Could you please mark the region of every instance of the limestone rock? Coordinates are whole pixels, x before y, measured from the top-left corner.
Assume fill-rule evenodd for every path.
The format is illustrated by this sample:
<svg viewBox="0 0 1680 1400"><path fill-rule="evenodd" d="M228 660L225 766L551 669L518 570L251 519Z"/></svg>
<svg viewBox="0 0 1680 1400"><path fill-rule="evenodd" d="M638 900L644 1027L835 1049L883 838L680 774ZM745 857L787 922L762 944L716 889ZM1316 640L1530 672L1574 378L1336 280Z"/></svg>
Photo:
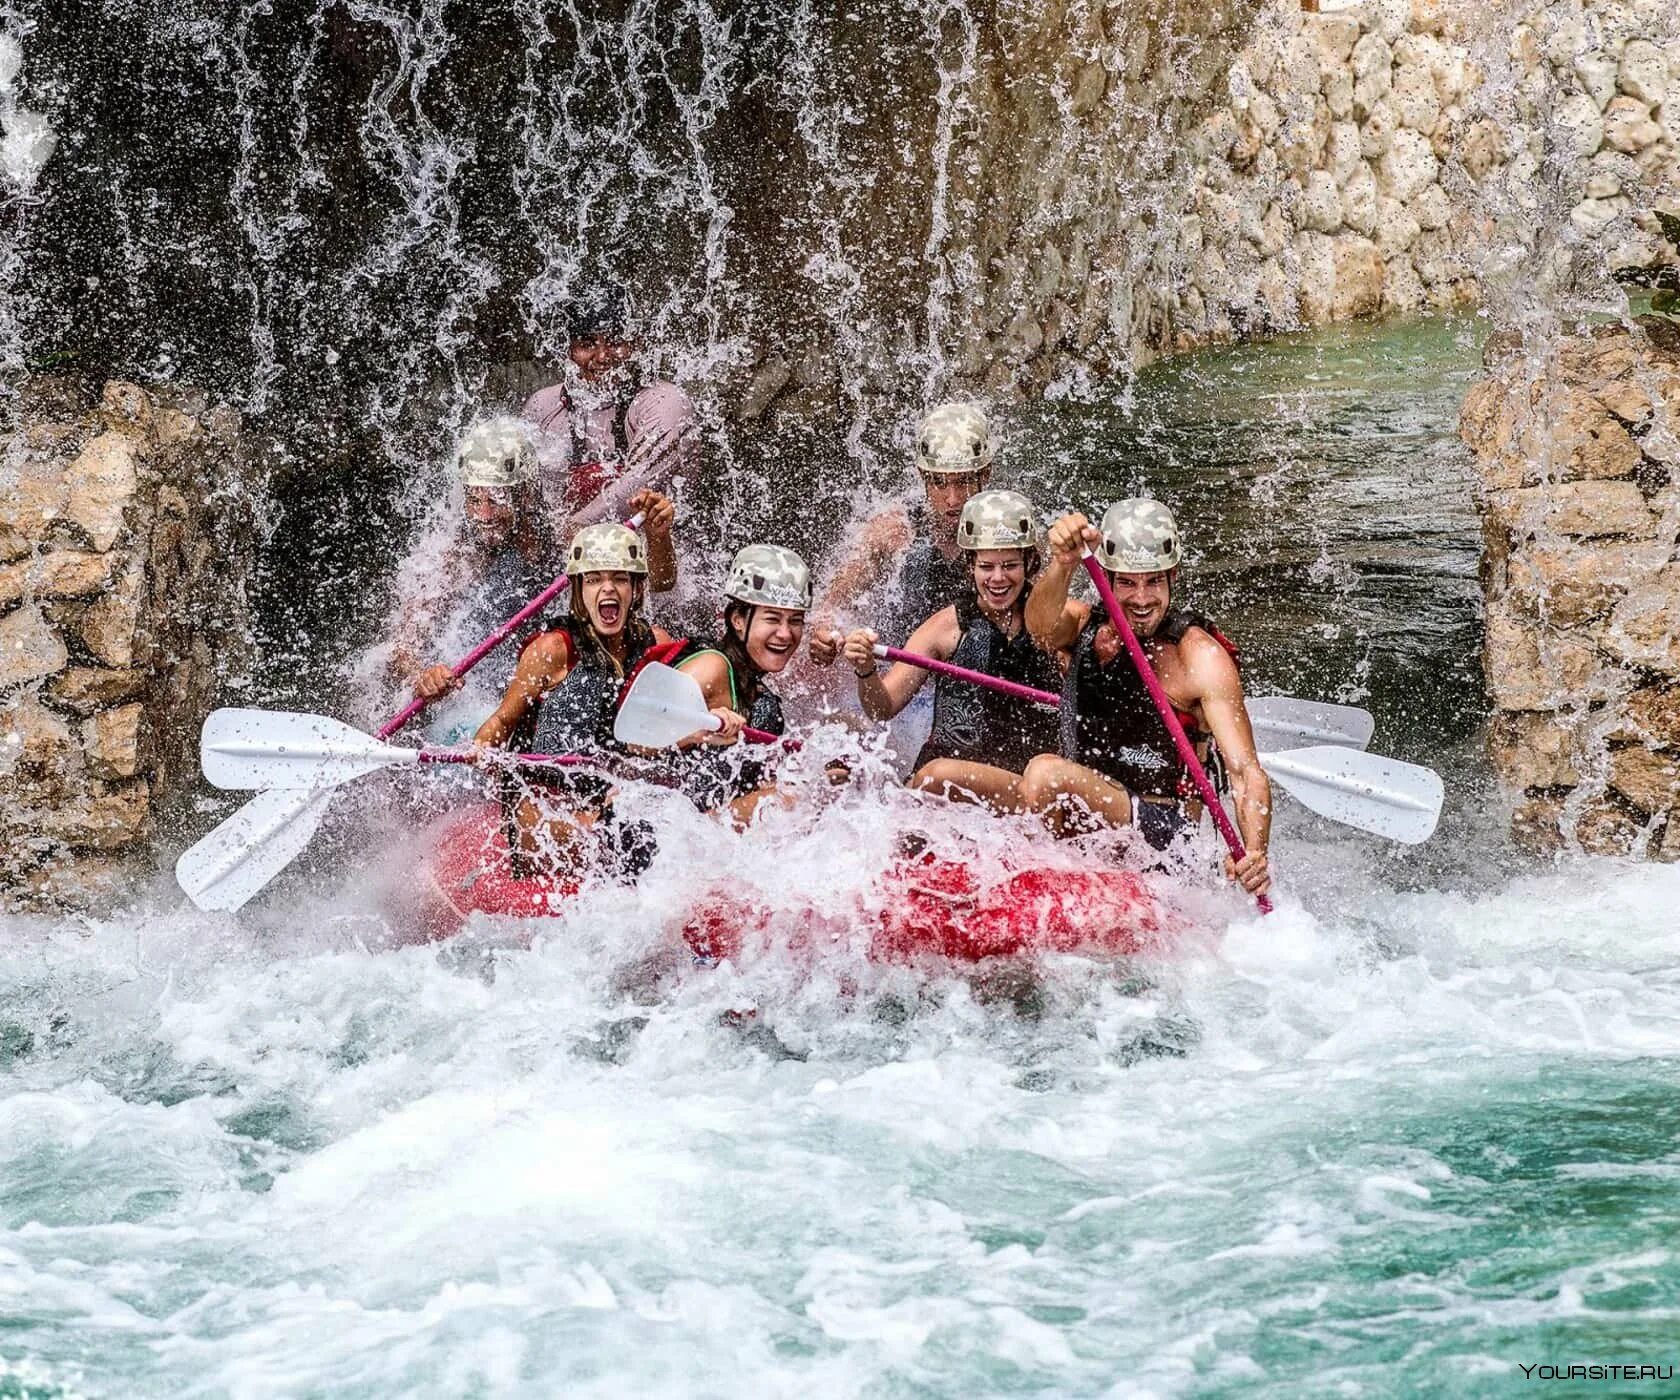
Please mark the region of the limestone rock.
<svg viewBox="0 0 1680 1400"><path fill-rule="evenodd" d="M1647 815L1668 811L1680 804L1680 755L1637 745L1614 751L1610 761L1610 785L1640 811Z"/></svg>
<svg viewBox="0 0 1680 1400"><path fill-rule="evenodd" d="M138 485L138 468L131 438L109 431L91 441L65 472L67 495L64 517L83 528L96 551L108 551L122 530L125 513Z"/></svg>
<svg viewBox="0 0 1680 1400"><path fill-rule="evenodd" d="M1442 33L1446 27L1447 19L1445 0L1410 0L1410 27L1415 33L1434 35Z"/></svg>
<svg viewBox="0 0 1680 1400"><path fill-rule="evenodd" d="M1513 814L1511 828L1513 839L1518 846L1531 852L1550 853L1560 850L1563 844L1561 826L1564 810L1563 797L1548 793L1530 797L1516 808Z"/></svg>
<svg viewBox="0 0 1680 1400"><path fill-rule="evenodd" d="M1322 324L1330 320L1335 300L1336 272L1330 238L1325 234L1304 230L1296 234L1292 246L1298 262L1297 291L1300 320L1306 324Z"/></svg>
<svg viewBox="0 0 1680 1400"><path fill-rule="evenodd" d="M1390 44L1400 39L1406 32L1411 20L1412 10L1411 0L1369 0L1366 8L1369 16L1368 23Z"/></svg>
<svg viewBox="0 0 1680 1400"><path fill-rule="evenodd" d="M1330 13L1317 16L1309 31L1317 44L1319 61L1322 76L1327 79L1346 66L1356 45L1360 40L1360 26L1357 17L1343 13Z"/></svg>
<svg viewBox="0 0 1680 1400"><path fill-rule="evenodd" d="M1354 81L1351 72L1345 68L1339 68L1324 85L1324 97L1332 117L1338 121L1351 119L1354 111Z"/></svg>
<svg viewBox="0 0 1680 1400"><path fill-rule="evenodd" d="M68 662L68 652L64 642L33 605L26 605L0 618L0 694L23 684L59 672Z"/></svg>
<svg viewBox="0 0 1680 1400"><path fill-rule="evenodd" d="M1653 106L1662 104L1666 98L1670 82L1667 59L1662 49L1648 39L1638 38L1629 41L1622 52L1615 82L1622 92L1642 102Z"/></svg>
<svg viewBox="0 0 1680 1400"><path fill-rule="evenodd" d="M1333 258L1335 285L1331 313L1333 320L1352 319L1376 314L1381 306L1384 281L1384 263L1377 246L1367 238L1345 236L1334 239Z"/></svg>
<svg viewBox="0 0 1680 1400"><path fill-rule="evenodd" d="M1280 204L1273 200L1267 207L1261 221L1261 239L1258 247L1263 258L1273 258L1287 245L1289 232Z"/></svg>
<svg viewBox="0 0 1680 1400"><path fill-rule="evenodd" d="M1661 126L1653 119L1647 106L1637 99L1623 95L1612 98L1603 115L1603 141L1619 151L1634 153L1639 152L1661 140L1663 133Z"/></svg>
<svg viewBox="0 0 1680 1400"><path fill-rule="evenodd" d="M1588 547L1561 542L1532 546L1512 556L1508 566L1508 600L1515 606L1558 627L1576 627L1606 615L1630 587L1657 574L1667 562L1667 546L1656 543L1615 543Z"/></svg>
<svg viewBox="0 0 1680 1400"><path fill-rule="evenodd" d="M1367 237L1376 233L1378 222L1378 193L1375 179L1369 167L1361 161L1356 172L1346 183L1341 191L1340 210L1341 223Z"/></svg>
<svg viewBox="0 0 1680 1400"><path fill-rule="evenodd" d="M1583 639L1562 633L1547 634L1543 647L1539 636L1503 607L1489 606L1483 664L1490 695L1501 709L1517 711L1552 711L1579 701L1596 670L1595 649Z"/></svg>
<svg viewBox="0 0 1680 1400"><path fill-rule="evenodd" d="M1353 117L1360 121L1366 120L1379 104L1393 106L1389 99L1392 88L1391 70L1384 67L1365 77L1356 77L1353 89ZM1397 117L1398 109L1394 108Z"/></svg>
<svg viewBox="0 0 1680 1400"><path fill-rule="evenodd" d="M1466 129L1456 146L1457 159L1471 179L1479 181L1506 159L1506 143L1505 134L1498 123L1484 118Z"/></svg>
<svg viewBox="0 0 1680 1400"><path fill-rule="evenodd" d="M1581 811L1575 826L1575 840L1585 853L1603 856L1628 856L1638 849L1644 835L1642 823L1606 795L1589 801Z"/></svg>
<svg viewBox="0 0 1680 1400"><path fill-rule="evenodd" d="M1680 748L1680 685L1658 685L1641 688L1627 697L1623 709L1624 726L1611 738L1637 739L1656 745Z"/></svg>
<svg viewBox="0 0 1680 1400"><path fill-rule="evenodd" d="M1553 715L1538 713L1515 713L1496 716L1489 728L1489 752L1498 773L1505 782L1520 788L1574 787L1581 780L1578 770L1579 742L1573 727L1561 722Z"/></svg>
<svg viewBox="0 0 1680 1400"><path fill-rule="evenodd" d="M107 669L84 667L70 667L47 684L46 693L55 702L77 714L84 715L140 696L145 690L148 678L145 672L133 669ZM54 671L65 664L61 661Z"/></svg>
<svg viewBox="0 0 1680 1400"><path fill-rule="evenodd" d="M1384 194L1378 198L1376 238L1380 249L1391 264L1397 261L1397 255L1404 252L1414 244L1421 230L1418 221L1401 202ZM1408 261L1405 268L1412 271Z"/></svg>
<svg viewBox="0 0 1680 1400"><path fill-rule="evenodd" d="M1359 128L1352 121L1338 121L1332 126L1326 155L1330 170L1338 185L1345 187L1348 181L1364 163L1360 142Z"/></svg>
<svg viewBox="0 0 1680 1400"><path fill-rule="evenodd" d="M1381 102L1362 120L1359 130L1362 156L1374 160L1384 156L1390 151L1398 125L1398 117L1391 103Z"/></svg>
<svg viewBox="0 0 1680 1400"><path fill-rule="evenodd" d="M79 800L56 805L42 814L40 824L43 836L72 847L115 851L131 844L145 833L150 812L149 785L145 779L137 779L92 793Z"/></svg>
<svg viewBox="0 0 1680 1400"><path fill-rule="evenodd" d="M1388 152L1381 159L1379 173L1385 192L1404 203L1409 203L1437 179L1440 166L1427 138L1414 131L1400 129L1394 131Z"/></svg>
<svg viewBox="0 0 1680 1400"><path fill-rule="evenodd" d="M1306 182L1301 221L1302 227L1324 233L1335 233L1342 225L1342 205L1334 177L1328 171L1316 170L1309 173Z"/></svg>
<svg viewBox="0 0 1680 1400"><path fill-rule="evenodd" d="M1616 92L1618 69L1616 57L1596 49L1577 56L1573 62L1573 70L1583 90L1594 102L1602 112Z"/></svg>
<svg viewBox="0 0 1680 1400"><path fill-rule="evenodd" d="M1423 133L1433 133L1441 114L1441 105L1433 74L1425 65L1415 63L1401 65L1395 72L1392 90L1394 103L1400 122L1404 126Z"/></svg>
<svg viewBox="0 0 1680 1400"><path fill-rule="evenodd" d="M112 380L105 384L101 397L100 412L107 426L114 431L148 438L154 430L154 411L150 396L138 385L130 381Z"/></svg>
<svg viewBox="0 0 1680 1400"><path fill-rule="evenodd" d="M1389 260L1385 266L1382 296L1382 311L1400 314L1408 314L1419 310L1426 302L1426 290L1411 263L1402 257Z"/></svg>
<svg viewBox="0 0 1680 1400"><path fill-rule="evenodd" d="M83 747L89 770L95 777L111 780L135 777L139 764L139 743L144 707L136 702L96 713L83 723Z"/></svg>
<svg viewBox="0 0 1680 1400"><path fill-rule="evenodd" d="M60 770L75 745L73 737L64 721L29 694L14 692L8 701L0 704L0 780L16 775L36 776Z"/></svg>
<svg viewBox="0 0 1680 1400"><path fill-rule="evenodd" d="M1646 540L1654 535L1657 523L1639 487L1631 481L1605 480L1580 480L1531 489L1544 494L1547 507L1546 522L1549 528L1561 534L1581 538L1620 536Z"/></svg>
<svg viewBox="0 0 1680 1400"><path fill-rule="evenodd" d="M1632 477L1641 460L1640 446L1622 423L1613 416L1598 397L1580 389L1565 389L1539 404L1527 427L1522 446L1529 463L1538 468L1540 477L1607 480Z"/></svg>
<svg viewBox="0 0 1680 1400"><path fill-rule="evenodd" d="M1605 649L1620 660L1668 675L1680 675L1680 565L1671 565L1653 577L1631 588L1615 609L1602 642Z"/></svg>
<svg viewBox="0 0 1680 1400"><path fill-rule="evenodd" d="M1409 207L1421 230L1435 230L1445 228L1450 220L1452 211L1447 195L1439 184L1431 183L1410 202Z"/></svg>
<svg viewBox="0 0 1680 1400"><path fill-rule="evenodd" d="M58 551L35 556L0 567L0 608L11 607L26 597L42 599L67 599L91 596L103 590L108 585L110 562L105 556L74 551Z"/></svg>
<svg viewBox="0 0 1680 1400"><path fill-rule="evenodd" d="M1567 95L1558 103L1552 117L1558 148L1566 159L1587 159L1598 150L1605 138L1605 116L1591 97L1579 92Z"/></svg>
<svg viewBox="0 0 1680 1400"><path fill-rule="evenodd" d="M1367 32L1358 39L1350 53L1350 65L1356 78L1366 78L1378 73L1387 74L1393 65L1393 52L1391 46L1378 32Z"/></svg>

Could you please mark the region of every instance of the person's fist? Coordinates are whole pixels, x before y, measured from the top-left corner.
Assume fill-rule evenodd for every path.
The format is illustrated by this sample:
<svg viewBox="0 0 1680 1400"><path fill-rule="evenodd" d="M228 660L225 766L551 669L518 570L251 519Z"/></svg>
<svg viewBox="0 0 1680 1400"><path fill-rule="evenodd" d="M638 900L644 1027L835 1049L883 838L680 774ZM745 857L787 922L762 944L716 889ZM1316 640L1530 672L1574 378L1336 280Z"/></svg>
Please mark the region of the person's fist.
<svg viewBox="0 0 1680 1400"><path fill-rule="evenodd" d="M669 536L674 519L674 505L669 497L655 490L644 488L633 494L628 503L632 512L643 515L643 531L649 538Z"/></svg>
<svg viewBox="0 0 1680 1400"><path fill-rule="evenodd" d="M1239 861L1226 857L1226 872L1228 877L1240 884L1248 894L1258 898L1269 890L1271 883L1268 858L1264 851L1250 851Z"/></svg>
<svg viewBox="0 0 1680 1400"><path fill-rule="evenodd" d="M877 634L871 629L862 628L854 630L845 637L843 652L846 660L860 678L872 675L877 671L877 661L873 649L878 640Z"/></svg>
<svg viewBox="0 0 1680 1400"><path fill-rule="evenodd" d="M1100 535L1083 514L1074 512L1062 517L1051 528L1046 541L1050 550L1063 564L1077 564L1083 549L1088 548L1095 549L1100 542Z"/></svg>
<svg viewBox="0 0 1680 1400"><path fill-rule="evenodd" d="M415 694L428 701L434 701L459 688L461 683L449 666L438 664L426 668L414 681Z"/></svg>
<svg viewBox="0 0 1680 1400"><path fill-rule="evenodd" d="M840 653L843 635L832 623L826 620L818 620L809 632L808 651L811 659L815 664L825 667L832 665Z"/></svg>

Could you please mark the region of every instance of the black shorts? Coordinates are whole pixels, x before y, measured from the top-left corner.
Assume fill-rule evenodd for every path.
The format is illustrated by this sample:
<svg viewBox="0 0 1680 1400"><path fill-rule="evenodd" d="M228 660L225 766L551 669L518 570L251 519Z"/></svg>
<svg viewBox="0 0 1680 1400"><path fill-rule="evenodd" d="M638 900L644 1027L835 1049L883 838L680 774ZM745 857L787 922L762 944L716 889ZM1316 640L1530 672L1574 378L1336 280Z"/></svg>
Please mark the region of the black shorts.
<svg viewBox="0 0 1680 1400"><path fill-rule="evenodd" d="M1192 825L1181 804L1175 801L1146 800L1135 794L1129 794L1132 803L1133 823L1153 849L1164 850Z"/></svg>

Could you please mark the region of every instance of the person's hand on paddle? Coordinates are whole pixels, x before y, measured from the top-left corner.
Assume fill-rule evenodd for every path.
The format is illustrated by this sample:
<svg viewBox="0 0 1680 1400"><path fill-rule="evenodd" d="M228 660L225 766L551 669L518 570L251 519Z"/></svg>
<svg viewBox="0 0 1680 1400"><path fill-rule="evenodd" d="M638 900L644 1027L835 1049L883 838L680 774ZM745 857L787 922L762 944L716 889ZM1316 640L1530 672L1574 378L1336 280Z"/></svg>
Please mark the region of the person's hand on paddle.
<svg viewBox="0 0 1680 1400"><path fill-rule="evenodd" d="M1069 571L1079 567L1083 549L1095 551L1101 541L1101 534L1082 513L1074 512L1060 518L1051 528L1047 538L1048 549L1057 563Z"/></svg>
<svg viewBox="0 0 1680 1400"><path fill-rule="evenodd" d="M746 723L745 717L725 707L717 707L710 710L711 715L720 721L720 728L713 730L702 730L679 741L677 747L684 750L698 745L727 746L737 742Z"/></svg>
<svg viewBox="0 0 1680 1400"><path fill-rule="evenodd" d="M424 669L414 680L413 687L416 694L430 703L460 688L462 682L447 665L437 664Z"/></svg>
<svg viewBox="0 0 1680 1400"><path fill-rule="evenodd" d="M1268 857L1264 851L1249 850L1240 862L1227 856L1225 862L1227 876L1241 885L1248 894L1257 898L1267 893L1271 884Z"/></svg>
<svg viewBox="0 0 1680 1400"><path fill-rule="evenodd" d="M669 537L674 520L674 504L666 495L648 488L644 488L634 493L628 500L627 509L633 514L640 514L643 518L642 530L650 541Z"/></svg>
<svg viewBox="0 0 1680 1400"><path fill-rule="evenodd" d="M846 660L860 678L865 678L876 673L879 665L872 649L879 639L873 630L859 627L846 636L843 651Z"/></svg>
<svg viewBox="0 0 1680 1400"><path fill-rule="evenodd" d="M808 630L808 652L812 662L821 667L831 666L838 657L845 636L832 621L826 618L816 620Z"/></svg>

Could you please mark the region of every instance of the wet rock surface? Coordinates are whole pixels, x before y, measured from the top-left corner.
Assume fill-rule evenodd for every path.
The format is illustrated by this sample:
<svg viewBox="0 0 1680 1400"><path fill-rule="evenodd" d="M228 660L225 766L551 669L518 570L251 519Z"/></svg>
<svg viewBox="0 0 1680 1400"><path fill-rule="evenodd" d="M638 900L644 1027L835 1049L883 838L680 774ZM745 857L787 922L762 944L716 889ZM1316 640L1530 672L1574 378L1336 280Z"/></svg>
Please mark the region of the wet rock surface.
<svg viewBox="0 0 1680 1400"><path fill-rule="evenodd" d="M1525 793L1514 824L1519 839L1538 848L1570 841L1591 852L1680 859L1680 563L1680 458L1673 446L1680 421L1680 351L1668 322L1651 318L1526 344L1510 336L1490 342L1487 372L1465 401L1460 432L1477 457L1486 548L1483 577L1488 613L1484 672L1497 713L1490 729L1490 756L1505 780Z"/></svg>
<svg viewBox="0 0 1680 1400"><path fill-rule="evenodd" d="M145 868L174 801L196 780L194 733L220 684L243 673L249 641L242 582L254 554L252 501L245 489L237 417L178 395L175 400L118 380L102 386L41 378L8 405L14 415L0 451L0 535L9 562L0 565L0 905L94 905L117 889L116 878Z"/></svg>

